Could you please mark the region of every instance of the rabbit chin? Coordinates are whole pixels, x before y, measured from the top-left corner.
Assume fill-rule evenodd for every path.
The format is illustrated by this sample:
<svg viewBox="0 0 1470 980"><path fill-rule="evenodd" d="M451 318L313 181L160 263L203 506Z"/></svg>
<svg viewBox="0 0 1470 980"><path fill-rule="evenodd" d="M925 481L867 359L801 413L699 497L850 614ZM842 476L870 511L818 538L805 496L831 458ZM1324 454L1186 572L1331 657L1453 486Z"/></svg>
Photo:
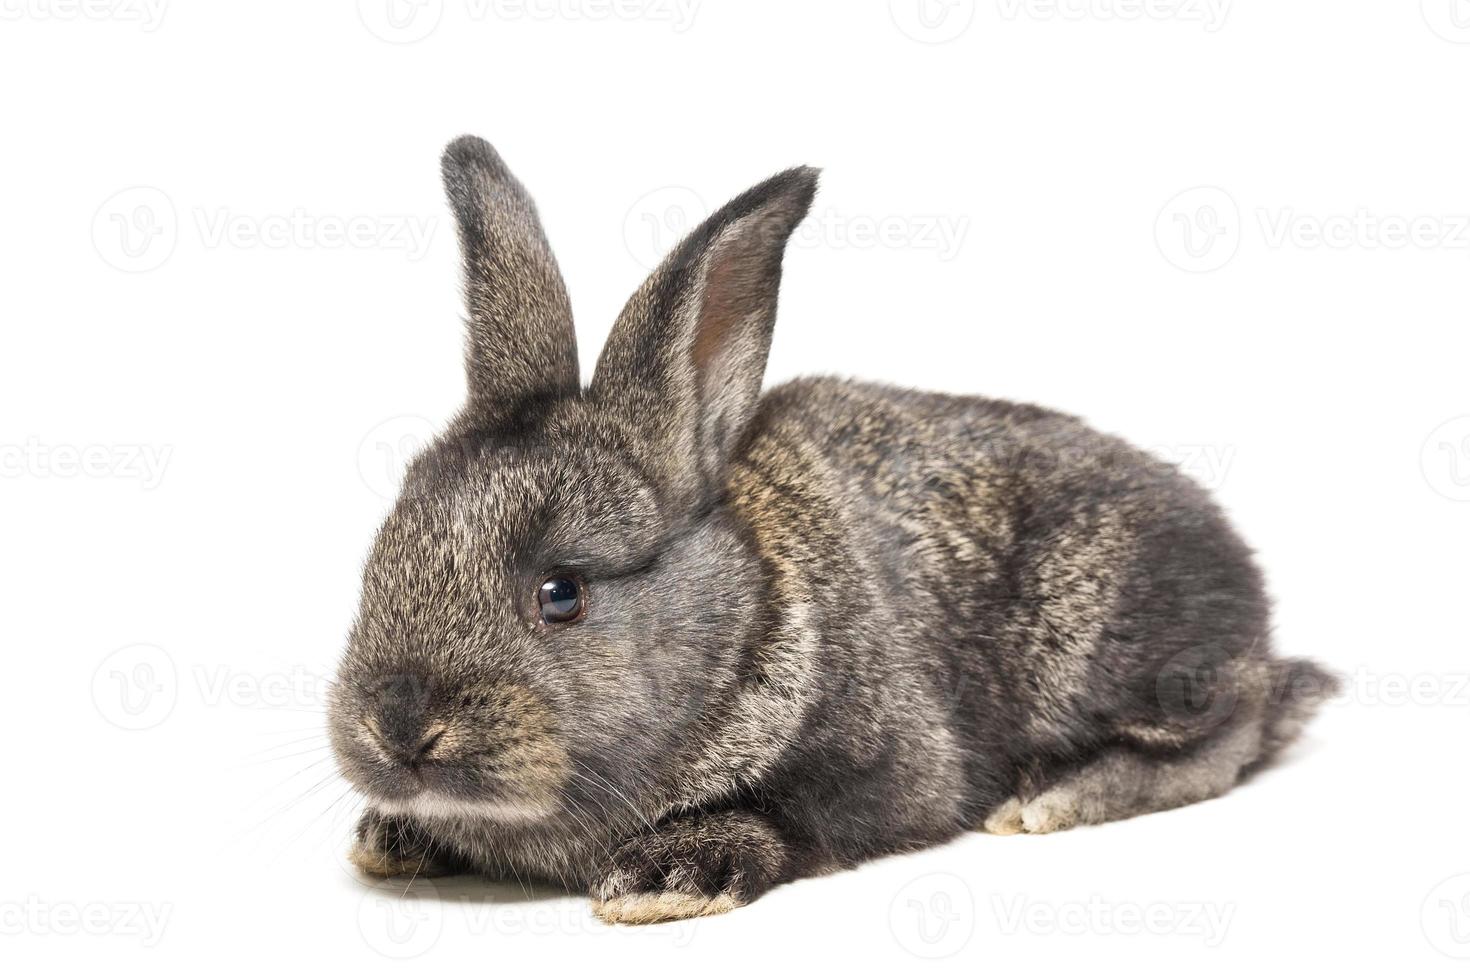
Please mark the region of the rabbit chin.
<svg viewBox="0 0 1470 980"><path fill-rule="evenodd" d="M551 815L553 809L544 803L530 800L468 799L447 796L430 790L411 797L373 801L373 807L382 813L431 820L485 820L503 823L528 823L543 819Z"/></svg>

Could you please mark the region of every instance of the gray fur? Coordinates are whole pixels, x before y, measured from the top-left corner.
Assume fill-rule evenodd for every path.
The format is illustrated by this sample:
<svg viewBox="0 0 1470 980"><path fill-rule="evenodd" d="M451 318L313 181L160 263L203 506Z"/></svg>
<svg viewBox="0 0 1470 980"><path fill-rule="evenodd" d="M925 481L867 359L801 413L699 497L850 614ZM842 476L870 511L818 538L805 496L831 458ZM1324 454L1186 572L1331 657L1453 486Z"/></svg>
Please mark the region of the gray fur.
<svg viewBox="0 0 1470 980"><path fill-rule="evenodd" d="M1335 682L1309 662L1273 660L1263 583L1247 549L1203 491L1173 468L1066 415L1030 406L821 378L798 380L759 394L775 315L783 246L815 194L815 170L788 170L734 199L684 241L627 303L587 388L579 388L566 294L528 198L487 143L462 137L445 153L445 178L464 242L469 318L469 403L447 433L416 461L366 563L361 606L331 703L331 733L342 771L372 799L353 859L372 874L412 868L550 878L591 892L603 917L632 923L728 910L785 880L948 839L968 829L1045 831L1181 805L1222 793L1288 743ZM533 597L549 573L577 574L585 582L587 611L576 623L541 624Z"/></svg>

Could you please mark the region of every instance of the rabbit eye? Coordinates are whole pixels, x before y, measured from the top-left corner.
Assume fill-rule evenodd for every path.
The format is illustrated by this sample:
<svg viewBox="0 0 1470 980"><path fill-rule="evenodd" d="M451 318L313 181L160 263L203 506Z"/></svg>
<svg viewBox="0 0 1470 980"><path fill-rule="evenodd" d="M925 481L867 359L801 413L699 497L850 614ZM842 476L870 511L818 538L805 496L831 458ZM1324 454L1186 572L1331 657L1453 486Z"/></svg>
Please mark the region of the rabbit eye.
<svg viewBox="0 0 1470 980"><path fill-rule="evenodd" d="M541 585L538 592L538 599L541 619L548 624L565 623L578 619L584 610L583 591L579 582L575 578L564 576L557 576L545 580Z"/></svg>

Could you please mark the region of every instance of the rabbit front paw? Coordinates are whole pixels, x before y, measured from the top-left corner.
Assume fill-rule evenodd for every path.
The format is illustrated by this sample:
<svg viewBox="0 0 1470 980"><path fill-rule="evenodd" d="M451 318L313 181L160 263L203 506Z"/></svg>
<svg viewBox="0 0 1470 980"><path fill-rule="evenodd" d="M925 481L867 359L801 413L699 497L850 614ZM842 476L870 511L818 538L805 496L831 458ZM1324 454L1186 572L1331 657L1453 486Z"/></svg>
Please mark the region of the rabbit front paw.
<svg viewBox="0 0 1470 980"><path fill-rule="evenodd" d="M593 912L608 923L645 924L723 913L752 901L776 882L784 865L784 846L767 821L748 813L726 812L679 817L666 823L653 832L635 837L619 846L592 886Z"/></svg>
<svg viewBox="0 0 1470 980"><path fill-rule="evenodd" d="M373 877L390 877L403 876L434 877L454 874L460 870L449 856L444 854L422 829L402 818L384 815L370 808L364 812L356 828L356 836L348 855L349 860L360 872Z"/></svg>

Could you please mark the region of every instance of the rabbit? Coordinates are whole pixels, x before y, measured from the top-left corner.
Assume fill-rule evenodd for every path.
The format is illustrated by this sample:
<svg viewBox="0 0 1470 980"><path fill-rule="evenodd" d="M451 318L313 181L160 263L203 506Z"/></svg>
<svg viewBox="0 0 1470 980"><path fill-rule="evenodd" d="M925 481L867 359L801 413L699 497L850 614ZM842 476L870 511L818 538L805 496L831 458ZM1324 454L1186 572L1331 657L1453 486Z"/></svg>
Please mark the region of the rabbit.
<svg viewBox="0 0 1470 980"><path fill-rule="evenodd" d="M441 168L462 251L467 317L465 405L413 462L364 566L361 600L329 702L329 733L340 771L367 799L350 858L367 875L470 873L551 881L588 895L603 921L642 924L729 911L780 884L947 841L967 831L1039 835L1215 798L1271 760L1336 689L1336 678L1311 662L1274 657L1262 573L1218 506L1178 468L1047 408L814 376L762 391L785 246L817 192L816 169L787 169L737 196L691 232L638 288L617 318L588 385L582 385L568 295L531 199L488 142L466 135L448 145Z"/></svg>

